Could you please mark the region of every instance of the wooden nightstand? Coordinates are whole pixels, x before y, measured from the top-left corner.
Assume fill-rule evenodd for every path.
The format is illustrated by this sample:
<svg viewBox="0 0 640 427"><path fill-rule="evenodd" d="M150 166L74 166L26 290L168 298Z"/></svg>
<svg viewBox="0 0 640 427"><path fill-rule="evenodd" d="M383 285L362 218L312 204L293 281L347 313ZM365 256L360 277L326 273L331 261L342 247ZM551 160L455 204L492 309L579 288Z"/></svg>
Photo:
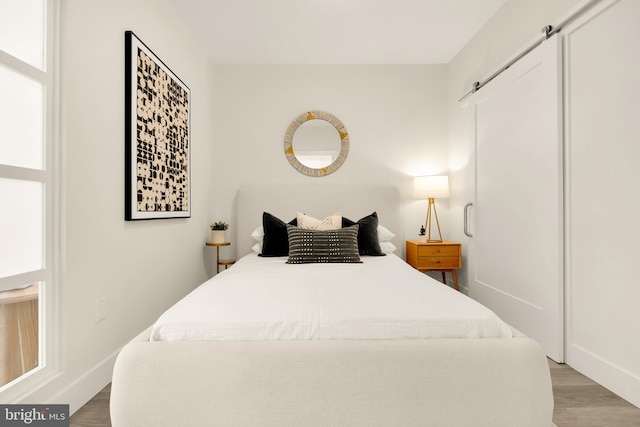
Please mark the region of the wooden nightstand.
<svg viewBox="0 0 640 427"><path fill-rule="evenodd" d="M462 267L461 259L461 244L444 240L442 242L434 243L420 242L416 240L406 240L406 259L409 264L421 272L434 271L442 271L443 284L446 283L445 273L449 271L452 275L456 290L459 290L457 278L455 270Z"/></svg>
<svg viewBox="0 0 640 427"><path fill-rule="evenodd" d="M222 259L222 261L219 257L219 251L221 246L229 246L230 242L217 243L213 243L207 242L206 245L208 246L212 246L216 247L216 253L217 273L219 273L219 271L220 265L224 265L226 270L231 264L232 266L235 262L235 260L231 259Z"/></svg>

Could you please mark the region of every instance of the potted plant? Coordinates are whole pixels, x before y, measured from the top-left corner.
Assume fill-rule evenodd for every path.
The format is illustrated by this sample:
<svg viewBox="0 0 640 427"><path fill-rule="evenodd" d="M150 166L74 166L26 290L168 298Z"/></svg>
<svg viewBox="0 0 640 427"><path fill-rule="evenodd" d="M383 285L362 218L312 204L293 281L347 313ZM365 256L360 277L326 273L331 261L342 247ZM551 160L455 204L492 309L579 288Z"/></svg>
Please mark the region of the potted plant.
<svg viewBox="0 0 640 427"><path fill-rule="evenodd" d="M210 225L211 231L211 243L222 243L226 242L226 231L230 225L223 221L216 221Z"/></svg>

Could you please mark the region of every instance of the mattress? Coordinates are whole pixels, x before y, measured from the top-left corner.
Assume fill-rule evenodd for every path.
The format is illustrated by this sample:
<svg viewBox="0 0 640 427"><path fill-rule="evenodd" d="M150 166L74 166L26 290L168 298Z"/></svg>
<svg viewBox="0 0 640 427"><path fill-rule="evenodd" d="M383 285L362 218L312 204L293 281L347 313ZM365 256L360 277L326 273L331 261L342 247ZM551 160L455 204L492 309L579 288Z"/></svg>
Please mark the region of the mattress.
<svg viewBox="0 0 640 427"><path fill-rule="evenodd" d="M152 328L151 341L244 340L373 340L451 338L512 338L511 328L489 309L466 296L414 269L394 254L381 257L363 257L361 264L286 264L287 257L264 258L252 253L240 259L235 265L202 284L160 316Z"/></svg>

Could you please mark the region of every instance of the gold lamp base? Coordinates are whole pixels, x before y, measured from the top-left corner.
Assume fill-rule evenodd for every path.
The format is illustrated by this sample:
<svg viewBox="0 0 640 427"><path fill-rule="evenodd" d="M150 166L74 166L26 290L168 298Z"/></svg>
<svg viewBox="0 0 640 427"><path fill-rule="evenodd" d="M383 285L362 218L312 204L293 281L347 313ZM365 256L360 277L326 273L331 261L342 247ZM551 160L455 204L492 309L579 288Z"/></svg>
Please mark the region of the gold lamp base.
<svg viewBox="0 0 640 427"><path fill-rule="evenodd" d="M428 206L426 218L425 226L427 233L427 243L440 243L443 241L440 227L436 209L434 201L434 198L428 198ZM431 236L432 220L432 216L435 217L435 220L437 227L439 239L432 239ZM433 210L433 215L431 214Z"/></svg>

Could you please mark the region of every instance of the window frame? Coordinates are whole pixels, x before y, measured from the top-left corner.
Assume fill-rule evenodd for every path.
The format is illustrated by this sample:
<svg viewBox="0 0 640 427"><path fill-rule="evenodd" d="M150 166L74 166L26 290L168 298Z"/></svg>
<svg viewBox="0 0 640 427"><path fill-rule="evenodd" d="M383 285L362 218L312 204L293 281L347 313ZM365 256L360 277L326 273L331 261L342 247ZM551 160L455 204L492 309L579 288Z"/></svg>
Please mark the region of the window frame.
<svg viewBox="0 0 640 427"><path fill-rule="evenodd" d="M38 337L39 343L39 363L37 367L14 380L0 387L0 401L11 403L18 401L30 394L57 375L60 368L59 322L60 292L61 277L60 276L63 245L61 239L62 222L61 209L62 192L61 169L60 107L59 36L60 9L59 2L52 0L43 0L44 13L43 18L44 33L43 53L44 57L42 70L0 50L0 65L42 83L44 89L43 116L43 170L0 164L0 178L5 178L39 182L43 183L43 212L44 216L43 231L43 269L18 274L0 279L0 291L29 283L44 282L39 295Z"/></svg>

